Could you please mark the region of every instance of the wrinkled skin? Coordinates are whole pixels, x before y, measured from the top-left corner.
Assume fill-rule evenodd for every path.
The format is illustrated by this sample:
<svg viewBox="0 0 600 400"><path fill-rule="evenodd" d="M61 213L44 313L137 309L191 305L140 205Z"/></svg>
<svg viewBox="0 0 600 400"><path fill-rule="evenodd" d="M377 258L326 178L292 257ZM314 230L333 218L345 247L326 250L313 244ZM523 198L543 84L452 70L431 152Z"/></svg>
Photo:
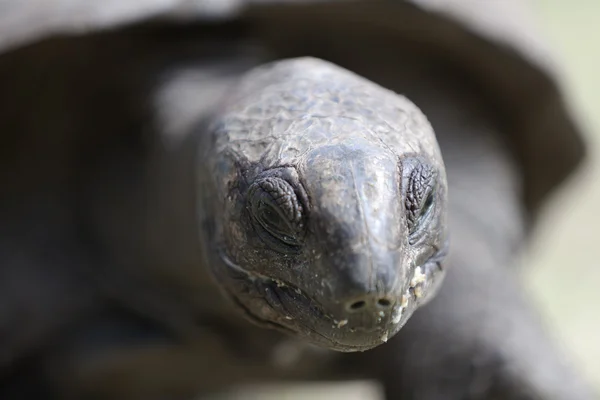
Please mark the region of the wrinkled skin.
<svg viewBox="0 0 600 400"><path fill-rule="evenodd" d="M199 164L201 181L199 187L201 224L212 228L202 232L204 249L218 285L255 321L294 333L299 339L335 350L349 351L366 350L381 344L396 334L420 304L432 296L441 281L442 269L441 262L447 250L445 169L431 127L417 108L406 100L340 68L316 59L292 59L263 67L246 74L236 86L241 93L232 93L210 121Z"/></svg>
<svg viewBox="0 0 600 400"><path fill-rule="evenodd" d="M459 73L443 66L424 70L415 56L405 70L378 70L356 60L331 60L413 100L431 121L444 155L449 184L447 204L441 158L428 125L413 104L369 82L314 60L301 60L299 75L318 77L323 68L335 72L337 80L359 83L355 89L390 99L373 107L375 117L397 106L417 122L404 131L402 111L386 122L390 132L384 144L361 125L361 118L338 119L316 132L310 147L281 151L287 141L276 142L270 152L263 141L229 141L240 125L269 123L246 110L245 90L277 99L257 78L240 87L239 78L266 60L261 56L243 57L240 48L225 41L218 46L207 45L197 38L119 33L53 41L0 58L1 106L0 129L8 145L1 147L3 200L0 244L2 309L1 398L90 398L113 399L192 398L199 390L208 393L236 384L278 380L378 379L383 385L388 399L449 400L476 399L584 400L593 398L579 378L560 357L529 306L511 270L506 268L519 248L524 233L518 171L500 139L502 131L491 106ZM422 165L436 173L437 197L418 225L419 241L411 242L409 215L405 200L413 172ZM405 322L417 303L437 288L432 274L419 298L415 290L399 321L390 313L406 293L419 266L426 275L445 247L447 228L452 244L440 293ZM258 202L272 186L285 193L284 214L294 224L274 225L291 230L284 240L256 225ZM243 301L249 317L287 332L261 328L241 318L234 299ZM327 141L347 134L336 127L342 120L352 134L351 146ZM344 203L355 213L382 224L360 224L340 209ZM353 109L353 98L338 110L343 116L366 111ZM344 354L323 349L353 350L379 345L363 353ZM365 301L356 313L342 306ZM364 199L379 199L384 214ZM335 86L336 80L314 80L317 85ZM289 264L282 261L290 248L296 250ZM381 323L372 317L375 310L385 313ZM326 172L336 172L340 178L328 182ZM332 202L331 192L345 194ZM306 308L307 297L318 307ZM393 244L386 254L381 243ZM332 243L341 255L330 254ZM299 297L285 290L300 289ZM257 129L255 140L267 133ZM334 328L322 322L334 319ZM34 118L23 110L35 110Z"/></svg>

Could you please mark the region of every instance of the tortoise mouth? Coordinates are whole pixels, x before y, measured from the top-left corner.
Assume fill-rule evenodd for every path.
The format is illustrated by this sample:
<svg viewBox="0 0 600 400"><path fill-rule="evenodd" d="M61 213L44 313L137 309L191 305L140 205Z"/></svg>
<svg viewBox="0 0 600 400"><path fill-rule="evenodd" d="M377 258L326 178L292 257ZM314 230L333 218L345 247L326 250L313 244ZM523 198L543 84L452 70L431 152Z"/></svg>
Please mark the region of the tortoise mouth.
<svg viewBox="0 0 600 400"><path fill-rule="evenodd" d="M402 294L391 306L387 312L381 311L376 325L368 329L350 319L340 319L331 314L316 300L300 288L290 283L248 271L236 264L221 251L220 258L227 267L237 283L243 285L244 290L233 290L226 288L227 295L251 322L263 327L277 330L326 349L343 352L353 352L369 350L386 342L399 332L415 311L434 296L444 273L441 262L447 252L443 249L436 253L420 266L414 268Z"/></svg>

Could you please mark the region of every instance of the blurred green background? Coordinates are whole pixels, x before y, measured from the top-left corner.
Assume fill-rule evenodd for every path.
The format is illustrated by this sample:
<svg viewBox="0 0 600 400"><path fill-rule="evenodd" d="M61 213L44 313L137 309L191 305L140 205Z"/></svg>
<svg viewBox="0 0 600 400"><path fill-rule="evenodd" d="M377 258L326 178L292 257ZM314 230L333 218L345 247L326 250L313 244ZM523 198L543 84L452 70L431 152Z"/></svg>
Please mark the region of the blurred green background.
<svg viewBox="0 0 600 400"><path fill-rule="evenodd" d="M536 0L540 26L552 45L564 69L567 95L579 117L587 135L590 148L589 159L580 173L555 197L546 210L545 217L537 229L532 248L527 257L532 264L524 271L528 283L533 289L548 321L555 327L558 339L564 343L589 379L600 389L600 262L597 251L600 247L600 31L598 24L600 13L600 0Z"/></svg>

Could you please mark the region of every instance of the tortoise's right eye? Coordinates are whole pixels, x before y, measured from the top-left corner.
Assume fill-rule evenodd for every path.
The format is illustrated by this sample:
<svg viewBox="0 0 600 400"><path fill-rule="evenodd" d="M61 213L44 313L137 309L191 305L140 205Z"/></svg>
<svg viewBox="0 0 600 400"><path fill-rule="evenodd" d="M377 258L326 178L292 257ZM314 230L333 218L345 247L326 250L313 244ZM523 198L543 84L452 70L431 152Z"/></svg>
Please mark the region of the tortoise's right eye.
<svg viewBox="0 0 600 400"><path fill-rule="evenodd" d="M436 197L436 174L432 167L427 163L417 162L412 168L406 182L405 203L405 208L407 215L408 232L410 236L418 236L419 231L425 227L431 216L435 205Z"/></svg>
<svg viewBox="0 0 600 400"><path fill-rule="evenodd" d="M298 251L302 243L303 236L303 209L291 185L286 181L278 177L267 177L253 183L249 190L248 205L254 227L262 241L278 252L286 253Z"/></svg>

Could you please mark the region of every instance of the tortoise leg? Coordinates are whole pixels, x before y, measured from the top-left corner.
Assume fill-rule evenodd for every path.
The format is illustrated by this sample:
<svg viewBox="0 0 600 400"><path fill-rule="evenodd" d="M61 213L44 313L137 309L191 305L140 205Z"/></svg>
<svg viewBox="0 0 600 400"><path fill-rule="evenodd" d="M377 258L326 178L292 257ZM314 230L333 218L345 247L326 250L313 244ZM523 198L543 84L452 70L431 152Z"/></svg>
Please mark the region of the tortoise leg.
<svg viewBox="0 0 600 400"><path fill-rule="evenodd" d="M97 300L94 288L84 274L94 264L83 246L71 221L72 215L59 192L37 191L32 198L3 196L3 203L0 209L0 305L0 399L52 399L47 383L43 378L38 364L34 361L40 349L50 346L70 323L93 309Z"/></svg>
<svg viewBox="0 0 600 400"><path fill-rule="evenodd" d="M399 334L387 344L363 355L370 358L368 365L375 367L384 384L387 399L444 400L482 399L525 400L582 400L595 398L583 381L561 356L527 299L525 288L518 281L515 271L496 264L490 248L476 231L459 226L454 229L455 252L450 255L447 279L438 295L432 302L416 313Z"/></svg>
<svg viewBox="0 0 600 400"><path fill-rule="evenodd" d="M162 399L185 400L197 398L199 394L217 392L229 386L234 379L236 384L254 380L265 375L264 369L245 362L236 362L220 337L207 330L205 334L193 341L177 338L154 323L132 315L126 311L112 308L80 320L64 333L18 373L23 379L9 379L10 386L0 387L0 398L9 400L18 399L40 398L37 394L42 392L41 398L116 400L145 400Z"/></svg>

